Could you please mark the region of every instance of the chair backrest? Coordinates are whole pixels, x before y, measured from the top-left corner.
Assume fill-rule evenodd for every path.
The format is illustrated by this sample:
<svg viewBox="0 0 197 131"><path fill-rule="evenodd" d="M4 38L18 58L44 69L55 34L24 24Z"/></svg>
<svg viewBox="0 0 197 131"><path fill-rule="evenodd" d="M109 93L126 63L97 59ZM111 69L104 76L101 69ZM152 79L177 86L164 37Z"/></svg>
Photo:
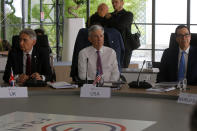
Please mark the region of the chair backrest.
<svg viewBox="0 0 197 131"><path fill-rule="evenodd" d="M16 50L20 49L19 40L19 35L14 35L12 38L12 49L18 49Z"/></svg>
<svg viewBox="0 0 197 131"><path fill-rule="evenodd" d="M35 47L49 47L48 36L46 35L39 35L41 36L37 36L37 39ZM14 35L12 38L12 48L19 49L20 49L20 45L19 44L20 40L19 39L19 35Z"/></svg>
<svg viewBox="0 0 197 131"><path fill-rule="evenodd" d="M160 62L152 62L152 67L155 68L160 68Z"/></svg>
<svg viewBox="0 0 197 131"><path fill-rule="evenodd" d="M75 81L79 80L78 73L78 55L80 51L82 49L92 45L88 40L88 30L87 28L83 28L79 30L75 43L72 59L72 63L70 75L72 77L73 81ZM119 64L119 69L121 72L121 66L123 61L124 51L124 44L122 38L120 34L117 30L110 28L105 28L104 41L104 45L113 48L115 51L117 56L118 66Z"/></svg>
<svg viewBox="0 0 197 131"><path fill-rule="evenodd" d="M169 45L169 48L177 48L178 47L178 43L176 42L176 38L175 33L171 33ZM195 46L197 46L197 33L191 33L191 38L190 45Z"/></svg>
<svg viewBox="0 0 197 131"><path fill-rule="evenodd" d="M46 35L37 35L37 38L36 45L34 46L39 47L49 47L48 36Z"/></svg>

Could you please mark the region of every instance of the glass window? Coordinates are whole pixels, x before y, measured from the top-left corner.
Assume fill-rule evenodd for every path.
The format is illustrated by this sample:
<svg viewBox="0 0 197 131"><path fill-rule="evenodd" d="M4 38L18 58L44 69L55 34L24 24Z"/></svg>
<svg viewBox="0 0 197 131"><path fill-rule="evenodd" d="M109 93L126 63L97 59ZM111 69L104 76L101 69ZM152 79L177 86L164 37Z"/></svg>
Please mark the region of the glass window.
<svg viewBox="0 0 197 131"><path fill-rule="evenodd" d="M194 25L190 26L190 32L193 33L197 33L197 25L192 26ZM196 24L197 24L197 23L196 22Z"/></svg>
<svg viewBox="0 0 197 131"><path fill-rule="evenodd" d="M165 49L169 47L169 42L171 33L174 33L175 31L175 27L176 29L177 25L156 25L155 28L155 48L158 49Z"/></svg>
<svg viewBox="0 0 197 131"><path fill-rule="evenodd" d="M132 62L136 61L134 62L140 62L141 60L141 62L145 60L147 61L151 61L151 50L134 50L132 54L131 61Z"/></svg>
<svg viewBox="0 0 197 131"><path fill-rule="evenodd" d="M161 60L162 54L163 56L163 51L155 51L155 60L156 62L160 62Z"/></svg>
<svg viewBox="0 0 197 131"><path fill-rule="evenodd" d="M187 13L187 0L155 0L156 2L156 23L171 23L169 24L176 23L181 23L185 24L186 23Z"/></svg>
<svg viewBox="0 0 197 131"><path fill-rule="evenodd" d="M191 19L191 24L197 24L197 19L196 14L197 10L196 6L197 4L197 0L191 0L191 11L190 9L191 13L190 17Z"/></svg>
<svg viewBox="0 0 197 131"><path fill-rule="evenodd" d="M5 4L5 12L6 26L5 24L6 28L6 38L11 44L12 36L14 35L18 35L21 29L21 18L22 20L21 15L22 17L21 12L21 0L18 0L16 4L16 1L6 1Z"/></svg>

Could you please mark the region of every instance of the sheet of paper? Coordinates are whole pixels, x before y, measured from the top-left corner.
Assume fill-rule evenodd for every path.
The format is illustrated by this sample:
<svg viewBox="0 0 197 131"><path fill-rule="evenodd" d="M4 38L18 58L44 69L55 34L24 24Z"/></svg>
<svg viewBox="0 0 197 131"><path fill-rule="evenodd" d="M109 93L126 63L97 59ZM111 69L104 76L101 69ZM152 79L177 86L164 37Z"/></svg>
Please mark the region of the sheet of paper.
<svg viewBox="0 0 197 131"><path fill-rule="evenodd" d="M72 84L65 82L62 81L58 82L53 82L55 83L48 82L47 84L54 88L58 89L62 88L60 89L65 88L78 88L78 85Z"/></svg>

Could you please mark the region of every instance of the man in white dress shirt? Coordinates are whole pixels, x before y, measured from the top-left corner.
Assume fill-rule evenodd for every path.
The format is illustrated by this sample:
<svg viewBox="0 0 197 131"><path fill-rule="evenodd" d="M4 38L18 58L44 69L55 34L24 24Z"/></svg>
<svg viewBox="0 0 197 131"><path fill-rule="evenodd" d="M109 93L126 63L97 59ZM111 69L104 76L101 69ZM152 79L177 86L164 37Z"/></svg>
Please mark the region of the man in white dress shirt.
<svg viewBox="0 0 197 131"><path fill-rule="evenodd" d="M104 30L102 26L98 25L94 25L90 27L88 31L88 39L92 44L92 46L87 47L83 49L79 52L78 67L78 71L79 77L81 80L85 80L86 78L87 77L87 80L95 80L97 73L98 73L97 68L97 62L98 56L97 52L99 51L99 56L101 60L101 65L102 71L101 76L104 81L115 81L119 80L120 74L119 70L118 69L118 65L116 56L116 52L111 48L104 46L103 47L104 41ZM86 75L87 72L87 76Z"/></svg>

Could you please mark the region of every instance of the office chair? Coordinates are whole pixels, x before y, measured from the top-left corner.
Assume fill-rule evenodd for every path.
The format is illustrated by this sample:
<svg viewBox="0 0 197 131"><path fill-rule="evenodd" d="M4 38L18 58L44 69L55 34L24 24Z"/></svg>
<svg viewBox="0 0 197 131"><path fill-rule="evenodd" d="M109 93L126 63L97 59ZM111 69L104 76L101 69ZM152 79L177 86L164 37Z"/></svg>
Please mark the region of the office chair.
<svg viewBox="0 0 197 131"><path fill-rule="evenodd" d="M118 66L121 73L121 66L123 62L124 50L124 44L122 38L120 34L116 29L110 28L104 28L104 45L110 47L114 49L116 53L118 64ZM72 59L72 62L70 76L71 76L73 81L75 81L75 82L79 80L78 73L78 55L80 51L82 49L92 45L88 40L88 30L87 28L83 28L79 30L75 43Z"/></svg>
<svg viewBox="0 0 197 131"><path fill-rule="evenodd" d="M20 50L20 45L19 44L20 40L19 39L19 35L14 35L12 38L12 49Z"/></svg>
<svg viewBox="0 0 197 131"><path fill-rule="evenodd" d="M160 66L160 62L152 62L152 67L155 68L159 68Z"/></svg>
<svg viewBox="0 0 197 131"><path fill-rule="evenodd" d="M169 45L169 48L177 48L178 47L178 43L176 42L176 38L175 33L171 33ZM191 33L191 38L190 45L195 46L197 46L197 33Z"/></svg>

